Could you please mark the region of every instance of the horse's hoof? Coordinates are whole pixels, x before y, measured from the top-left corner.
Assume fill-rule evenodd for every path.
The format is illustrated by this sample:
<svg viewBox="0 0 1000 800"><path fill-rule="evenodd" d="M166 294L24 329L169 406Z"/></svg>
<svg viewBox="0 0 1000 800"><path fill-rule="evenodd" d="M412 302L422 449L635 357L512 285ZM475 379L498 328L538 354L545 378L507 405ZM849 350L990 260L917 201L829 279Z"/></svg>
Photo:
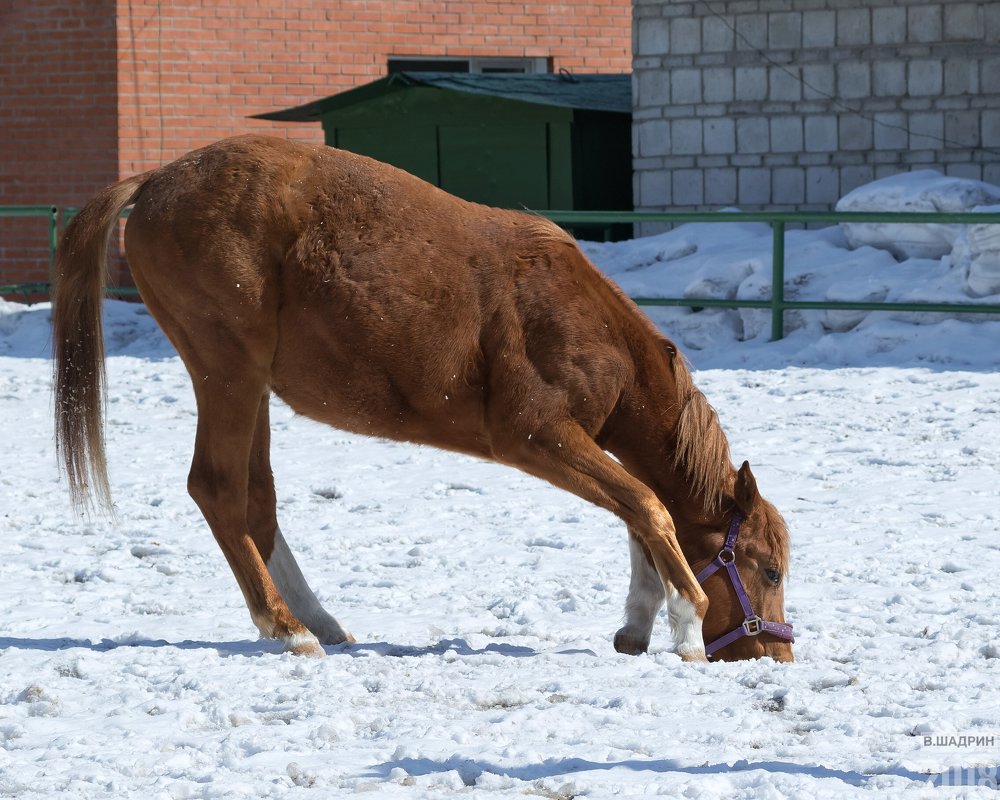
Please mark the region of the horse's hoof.
<svg viewBox="0 0 1000 800"><path fill-rule="evenodd" d="M304 634L295 634L289 637L285 641L285 650L295 655L316 658L322 658L327 655L316 637L310 633Z"/></svg>
<svg viewBox="0 0 1000 800"><path fill-rule="evenodd" d="M614 638L614 649L620 653L630 655L639 655L647 652L648 646L648 641L644 641L627 632L625 629L621 629L616 634Z"/></svg>
<svg viewBox="0 0 1000 800"><path fill-rule="evenodd" d="M334 646L346 644L354 644L358 641L350 632L339 630L335 632L320 632L312 631L316 634L318 641L325 645Z"/></svg>
<svg viewBox="0 0 1000 800"><path fill-rule="evenodd" d="M706 654L704 648L678 648L677 653L683 662L700 663L708 663L708 659Z"/></svg>

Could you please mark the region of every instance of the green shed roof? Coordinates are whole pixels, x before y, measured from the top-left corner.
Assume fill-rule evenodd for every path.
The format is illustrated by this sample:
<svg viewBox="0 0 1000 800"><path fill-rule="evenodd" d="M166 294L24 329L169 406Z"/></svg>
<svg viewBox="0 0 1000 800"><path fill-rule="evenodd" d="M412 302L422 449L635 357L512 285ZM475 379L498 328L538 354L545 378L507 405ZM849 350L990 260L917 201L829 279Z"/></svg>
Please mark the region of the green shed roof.
<svg viewBox="0 0 1000 800"><path fill-rule="evenodd" d="M627 74L525 74L422 72L402 72L307 104L253 116L260 119L295 122L318 121L323 114L358 104L415 86L497 97L535 104L608 112L632 113L631 76Z"/></svg>

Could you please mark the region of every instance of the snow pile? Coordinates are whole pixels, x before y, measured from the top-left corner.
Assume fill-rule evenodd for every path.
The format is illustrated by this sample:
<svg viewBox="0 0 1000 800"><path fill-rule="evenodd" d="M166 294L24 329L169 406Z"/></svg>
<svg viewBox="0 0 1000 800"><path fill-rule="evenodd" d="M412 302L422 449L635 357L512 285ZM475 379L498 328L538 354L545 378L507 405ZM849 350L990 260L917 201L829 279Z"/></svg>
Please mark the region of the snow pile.
<svg viewBox="0 0 1000 800"><path fill-rule="evenodd" d="M933 212L960 212L973 210L982 206L1000 203L1000 188L980 181L945 176L933 170L918 170L887 177L857 188L843 197L836 205L836 211ZM893 223L842 223L846 237L852 247L867 245L889 250L901 258L940 258L950 253L960 232L961 225L920 225Z"/></svg>
<svg viewBox="0 0 1000 800"><path fill-rule="evenodd" d="M928 312L785 311L786 341L769 343L771 324L769 309L697 310L646 307L645 311L684 346L697 366L884 363L896 358L978 367L1000 365L1000 352L984 343L998 340L1000 324L976 315L946 316ZM994 304L1000 303L1000 225L936 226L897 224L865 227L870 243L862 243L849 226L786 231L784 294L787 300L822 301L971 303L977 299ZM619 243L582 242L584 252L631 296L648 298L693 297L763 300L771 298L771 228L764 223L702 223L685 225L663 234ZM894 210L995 210L975 205L992 195L1000 199L1000 187L922 171L875 182L850 194L852 210ZM898 259L900 242L929 245L919 251L936 255Z"/></svg>

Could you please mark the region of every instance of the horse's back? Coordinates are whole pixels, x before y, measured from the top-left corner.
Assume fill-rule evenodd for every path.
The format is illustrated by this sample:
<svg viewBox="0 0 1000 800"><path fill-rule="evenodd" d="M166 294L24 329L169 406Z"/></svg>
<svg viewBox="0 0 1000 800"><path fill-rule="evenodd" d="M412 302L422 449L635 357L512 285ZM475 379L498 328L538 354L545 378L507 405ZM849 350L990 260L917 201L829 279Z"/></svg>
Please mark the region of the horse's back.
<svg viewBox="0 0 1000 800"><path fill-rule="evenodd" d="M587 427L599 427L627 378L620 342L625 304L579 253L568 236L545 220L466 202L395 168L344 151L254 136L226 140L194 152L154 173L135 207L126 232L128 255L142 295L181 353L207 347L219 337L239 340L276 392L299 412L348 430L426 442L484 455L514 406L531 407L538 414L589 416Z"/></svg>

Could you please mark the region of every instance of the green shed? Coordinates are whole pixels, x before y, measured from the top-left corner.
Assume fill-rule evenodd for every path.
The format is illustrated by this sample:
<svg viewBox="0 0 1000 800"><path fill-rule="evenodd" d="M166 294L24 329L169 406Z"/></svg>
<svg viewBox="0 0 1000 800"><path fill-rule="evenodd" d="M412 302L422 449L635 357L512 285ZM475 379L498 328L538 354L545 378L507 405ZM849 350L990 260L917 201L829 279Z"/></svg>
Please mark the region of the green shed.
<svg viewBox="0 0 1000 800"><path fill-rule="evenodd" d="M406 170L460 197L494 206L538 210L632 210L631 121L630 75L508 74L479 74L436 72L402 72L308 104L257 116L263 119L282 121L321 121L327 144L376 158Z"/></svg>

